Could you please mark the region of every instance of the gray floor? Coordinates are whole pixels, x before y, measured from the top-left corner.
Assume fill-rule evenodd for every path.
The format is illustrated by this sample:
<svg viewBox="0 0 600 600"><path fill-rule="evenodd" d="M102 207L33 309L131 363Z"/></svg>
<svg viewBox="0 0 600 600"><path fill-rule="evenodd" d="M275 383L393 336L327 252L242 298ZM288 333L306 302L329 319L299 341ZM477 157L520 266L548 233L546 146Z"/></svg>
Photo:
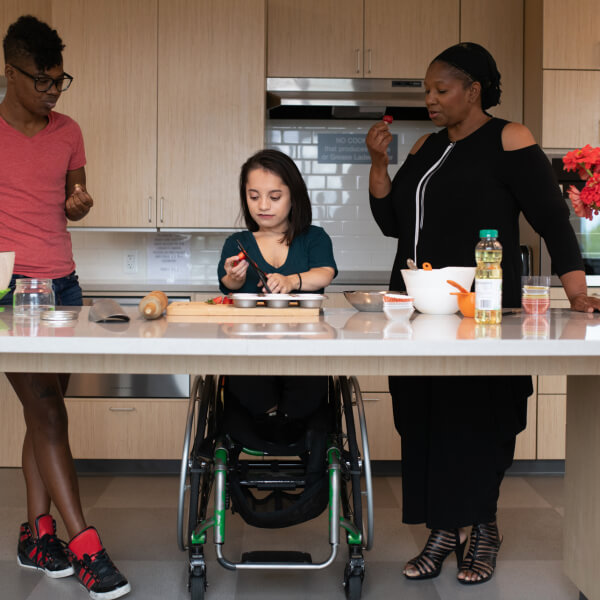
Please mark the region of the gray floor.
<svg viewBox="0 0 600 600"><path fill-rule="evenodd" d="M363 590L364 599L439 600L578 600L579 593L563 574L561 565L563 500L563 478L541 477L509 477L504 482L500 501L499 520L504 539L495 577L485 585L468 588L457 584L454 557L449 558L439 578L421 582L407 581L400 572L404 561L418 553L426 538L425 529L400 524L401 482L399 478L379 478L375 479L376 541L374 549L366 554L367 570ZM186 556L177 549L175 528L178 479L173 477L85 477L80 480L83 501L89 523L96 525L111 556L132 583L131 599L184 599L189 597L186 587ZM38 573L19 568L16 562L16 549L19 525L24 519L24 487L19 469L0 469L0 600L80 600L87 597L85 590L72 578L52 580ZM215 562L213 547L208 546L208 599L289 599L344 598L341 582L346 554L342 552L335 564L323 571L311 573L238 573L226 571ZM241 550L284 548L310 550L314 559L323 559L328 552L326 519L321 518L290 529L272 531L258 530L243 524L236 515L228 520L228 535L224 549L226 556L235 560ZM59 521L59 535L65 530Z"/></svg>

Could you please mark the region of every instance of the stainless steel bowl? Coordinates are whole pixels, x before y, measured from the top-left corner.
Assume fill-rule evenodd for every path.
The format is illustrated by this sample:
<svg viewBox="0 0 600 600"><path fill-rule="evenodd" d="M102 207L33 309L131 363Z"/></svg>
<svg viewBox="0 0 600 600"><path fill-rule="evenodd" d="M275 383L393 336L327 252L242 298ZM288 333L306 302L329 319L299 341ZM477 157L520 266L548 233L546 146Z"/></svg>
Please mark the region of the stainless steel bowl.
<svg viewBox="0 0 600 600"><path fill-rule="evenodd" d="M360 311L367 312L383 312L383 297L386 291L377 290L375 291L344 291L344 295L347 301L355 308Z"/></svg>

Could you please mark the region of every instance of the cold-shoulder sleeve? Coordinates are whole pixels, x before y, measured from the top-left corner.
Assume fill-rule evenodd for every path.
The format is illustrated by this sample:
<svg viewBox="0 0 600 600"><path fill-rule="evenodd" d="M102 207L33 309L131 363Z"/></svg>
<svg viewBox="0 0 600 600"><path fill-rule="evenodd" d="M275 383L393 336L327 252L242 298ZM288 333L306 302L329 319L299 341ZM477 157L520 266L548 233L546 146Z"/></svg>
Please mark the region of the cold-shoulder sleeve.
<svg viewBox="0 0 600 600"><path fill-rule="evenodd" d="M389 194L382 198L378 198L369 193L369 198L371 211L376 222L384 235L388 237L399 237L398 221L394 206L396 198L396 192L399 182L403 175L409 171L414 158L413 154L409 154L405 161L394 177L392 183L392 187Z"/></svg>
<svg viewBox="0 0 600 600"><path fill-rule="evenodd" d="M569 221L569 209L559 189L552 167L546 156L537 144L517 150L503 152L504 163L503 167L508 185L517 200L526 219L545 242L552 260L552 270L560 276L571 271L584 269L583 262L574 231Z"/></svg>

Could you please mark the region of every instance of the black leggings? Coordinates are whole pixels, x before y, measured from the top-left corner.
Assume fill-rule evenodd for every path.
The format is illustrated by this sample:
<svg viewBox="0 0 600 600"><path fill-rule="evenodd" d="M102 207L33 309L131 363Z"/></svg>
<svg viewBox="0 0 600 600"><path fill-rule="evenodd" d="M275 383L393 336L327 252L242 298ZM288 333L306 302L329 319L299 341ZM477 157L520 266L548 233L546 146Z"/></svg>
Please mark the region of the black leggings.
<svg viewBox="0 0 600 600"><path fill-rule="evenodd" d="M328 378L324 376L225 376L225 392L234 396L243 407L255 416L264 414L273 409L294 419L302 419L314 413L321 404L326 400L328 391Z"/></svg>

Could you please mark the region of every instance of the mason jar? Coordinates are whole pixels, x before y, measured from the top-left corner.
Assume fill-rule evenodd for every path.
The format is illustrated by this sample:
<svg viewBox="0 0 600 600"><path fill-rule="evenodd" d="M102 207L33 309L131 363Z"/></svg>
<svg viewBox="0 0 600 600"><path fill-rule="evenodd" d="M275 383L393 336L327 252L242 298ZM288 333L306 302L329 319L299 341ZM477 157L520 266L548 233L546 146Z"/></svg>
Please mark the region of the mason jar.
<svg viewBox="0 0 600 600"><path fill-rule="evenodd" d="M39 317L40 313L46 310L53 310L55 307L55 300L52 283L51 279L20 278L16 280L16 285L13 297L13 311L15 316L28 317Z"/></svg>

